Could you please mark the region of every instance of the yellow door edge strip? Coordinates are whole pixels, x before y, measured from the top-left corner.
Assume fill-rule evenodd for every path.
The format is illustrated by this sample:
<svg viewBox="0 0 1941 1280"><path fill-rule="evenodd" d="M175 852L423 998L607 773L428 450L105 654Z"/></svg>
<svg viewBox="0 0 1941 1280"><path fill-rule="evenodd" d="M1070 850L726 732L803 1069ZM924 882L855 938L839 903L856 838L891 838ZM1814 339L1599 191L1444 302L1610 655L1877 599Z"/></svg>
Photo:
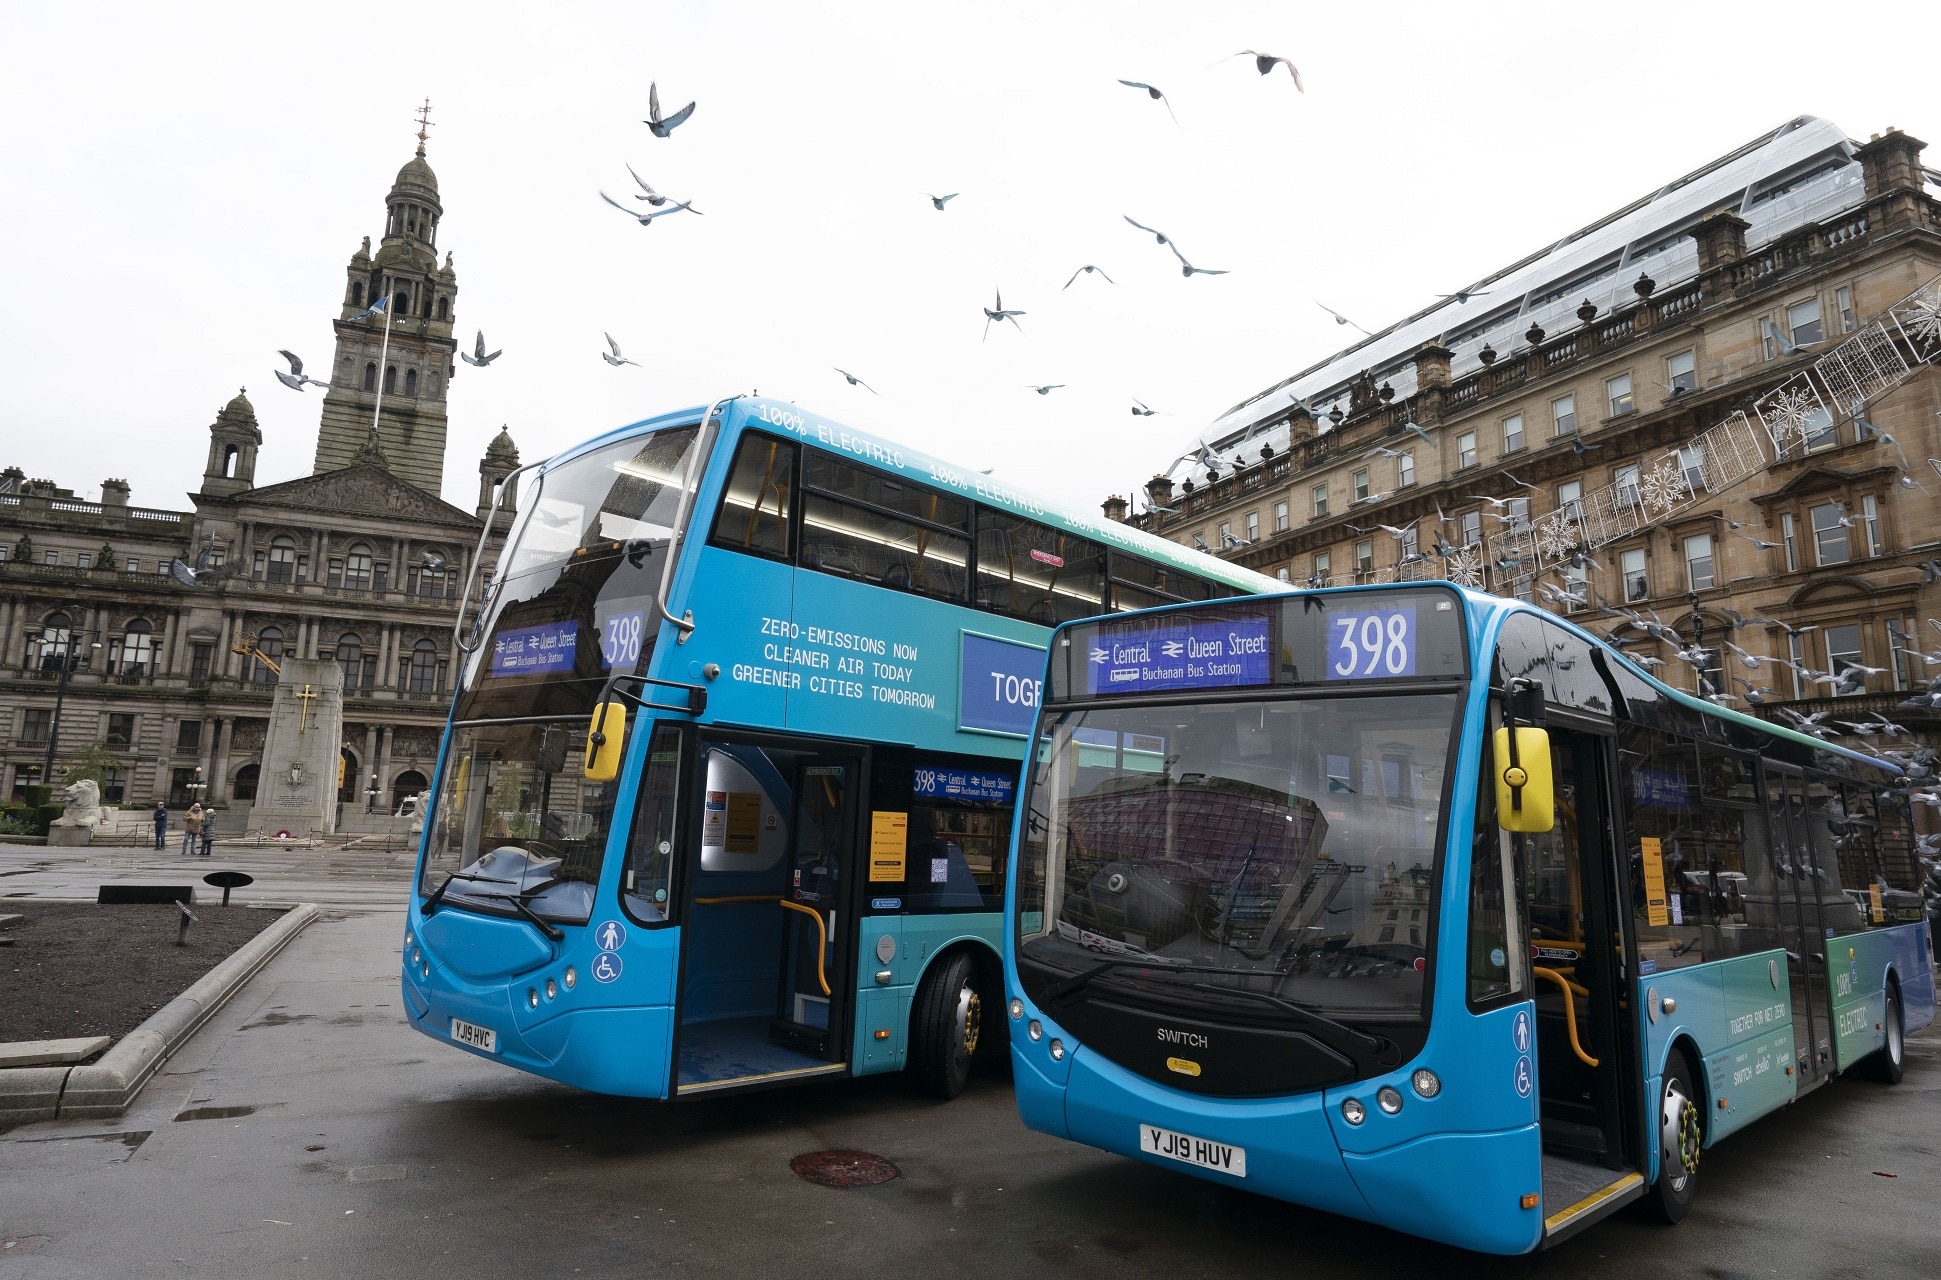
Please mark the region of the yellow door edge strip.
<svg viewBox="0 0 1941 1280"><path fill-rule="evenodd" d="M1608 1186L1545 1219L1545 1232L1557 1230L1616 1195L1621 1194L1642 1183L1643 1175L1634 1171L1624 1175Z"/></svg>

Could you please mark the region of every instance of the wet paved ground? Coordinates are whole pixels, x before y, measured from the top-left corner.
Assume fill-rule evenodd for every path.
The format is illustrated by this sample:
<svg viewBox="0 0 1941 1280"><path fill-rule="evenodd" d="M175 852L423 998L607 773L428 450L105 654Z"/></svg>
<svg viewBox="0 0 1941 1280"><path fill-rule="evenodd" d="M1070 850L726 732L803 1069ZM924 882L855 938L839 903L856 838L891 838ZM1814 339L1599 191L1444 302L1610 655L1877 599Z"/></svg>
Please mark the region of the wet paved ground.
<svg viewBox="0 0 1941 1280"><path fill-rule="evenodd" d="M1181 1275L1661 1277L1915 1277L1941 1272L1941 1033L1912 1038L1907 1080L1898 1088L1842 1079L1708 1153L1698 1207L1674 1230L1621 1214L1545 1256L1488 1260L1237 1192L1030 1133L1018 1124L1006 1082L984 1079L950 1105L916 1099L893 1077L668 1106L589 1096L465 1055L404 1028L394 974L404 913L347 903L327 911L173 1060L126 1116L112 1122L53 1122L0 1133L0 1236L21 1242L0 1254L0 1280L132 1276L637 1276L655 1271L702 1275ZM874 1152L897 1164L902 1176L878 1186L832 1191L791 1173L795 1155L838 1147ZM300 862L265 877L280 896L283 875L307 877L317 899L398 897L404 871L375 867L338 873ZM86 877L35 872L45 890Z"/></svg>

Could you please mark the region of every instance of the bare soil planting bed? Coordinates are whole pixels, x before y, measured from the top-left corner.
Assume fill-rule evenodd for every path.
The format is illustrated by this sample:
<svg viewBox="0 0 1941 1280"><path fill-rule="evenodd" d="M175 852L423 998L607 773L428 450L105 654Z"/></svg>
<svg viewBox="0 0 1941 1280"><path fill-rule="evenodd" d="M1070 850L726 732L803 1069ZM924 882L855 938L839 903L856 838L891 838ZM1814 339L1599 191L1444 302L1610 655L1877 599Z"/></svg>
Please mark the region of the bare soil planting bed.
<svg viewBox="0 0 1941 1280"><path fill-rule="evenodd" d="M282 911L199 903L184 946L175 945L180 915L175 905L100 905L81 903L47 903L0 899L0 914L18 914L23 918L0 925L0 936L14 939L0 953L0 1042L105 1035L118 1038L128 1033L280 917Z"/></svg>

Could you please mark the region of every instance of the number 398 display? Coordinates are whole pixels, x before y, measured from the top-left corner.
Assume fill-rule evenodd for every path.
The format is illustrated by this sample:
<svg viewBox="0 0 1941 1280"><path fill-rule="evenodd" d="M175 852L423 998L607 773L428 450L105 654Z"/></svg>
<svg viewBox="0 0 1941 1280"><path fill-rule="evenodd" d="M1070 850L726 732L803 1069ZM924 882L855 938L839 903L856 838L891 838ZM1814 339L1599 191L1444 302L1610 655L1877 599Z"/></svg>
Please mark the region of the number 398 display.
<svg viewBox="0 0 1941 1280"><path fill-rule="evenodd" d="M1415 639L1415 611L1413 606L1384 611L1358 612L1337 615L1330 620L1334 632L1329 654L1328 668L1330 679L1393 677L1413 676L1416 668Z"/></svg>
<svg viewBox="0 0 1941 1280"><path fill-rule="evenodd" d="M644 625L644 616L641 611L609 616L601 631L602 655L606 668L638 661L642 645Z"/></svg>

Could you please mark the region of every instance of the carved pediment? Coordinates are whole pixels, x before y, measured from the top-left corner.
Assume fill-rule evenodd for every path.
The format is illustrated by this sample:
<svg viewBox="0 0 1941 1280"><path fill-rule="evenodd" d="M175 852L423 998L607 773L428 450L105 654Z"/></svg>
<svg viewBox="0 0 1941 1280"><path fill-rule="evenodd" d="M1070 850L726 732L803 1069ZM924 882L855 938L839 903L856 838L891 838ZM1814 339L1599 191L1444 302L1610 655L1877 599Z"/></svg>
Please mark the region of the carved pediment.
<svg viewBox="0 0 1941 1280"><path fill-rule="evenodd" d="M476 530L480 523L476 517L370 463L359 463L348 467L253 490L237 496L238 507L261 506L310 512L322 511L433 523Z"/></svg>

